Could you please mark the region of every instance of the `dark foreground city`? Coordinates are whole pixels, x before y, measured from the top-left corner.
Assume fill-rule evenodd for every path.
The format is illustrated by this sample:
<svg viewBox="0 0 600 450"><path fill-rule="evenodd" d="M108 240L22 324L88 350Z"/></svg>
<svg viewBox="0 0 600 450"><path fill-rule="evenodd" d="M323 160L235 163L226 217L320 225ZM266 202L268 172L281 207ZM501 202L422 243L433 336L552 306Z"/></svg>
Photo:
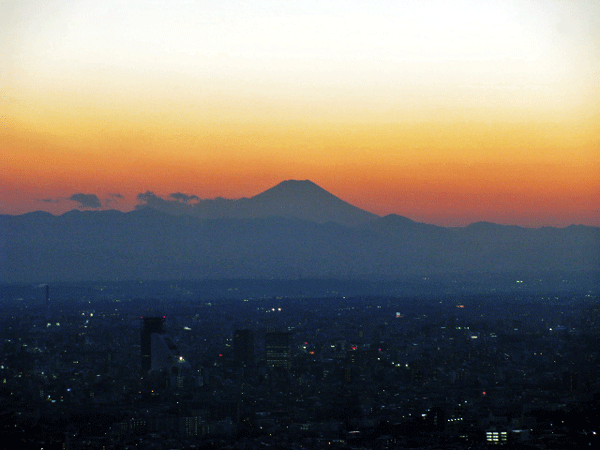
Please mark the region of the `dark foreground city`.
<svg viewBox="0 0 600 450"><path fill-rule="evenodd" d="M566 284L550 289L527 289L528 281L516 279L511 289L462 289L461 285L425 290L390 288L388 294L351 295L352 285L340 289L295 282L292 295L280 294L287 289L252 288L252 282L221 282L217 290L193 282L108 284L94 283L53 286L2 286L0 362L0 440L2 448L45 449L459 449L502 448L539 449L594 448L600 441L600 299L597 292Z"/></svg>

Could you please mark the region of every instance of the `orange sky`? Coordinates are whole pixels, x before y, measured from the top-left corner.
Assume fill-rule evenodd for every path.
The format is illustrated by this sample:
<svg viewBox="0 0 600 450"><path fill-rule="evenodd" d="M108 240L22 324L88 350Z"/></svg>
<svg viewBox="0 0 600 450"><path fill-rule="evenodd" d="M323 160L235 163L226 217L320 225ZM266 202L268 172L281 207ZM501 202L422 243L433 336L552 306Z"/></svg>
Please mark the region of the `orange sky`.
<svg viewBox="0 0 600 450"><path fill-rule="evenodd" d="M424 222L459 226L480 220L527 226L585 224L600 226L600 9L596 2L386 2L368 7L362 2L302 2L302 6L286 6L280 2L180 2L55 2L11 1L0 4L1 69L0 74L0 214L18 214L39 209L59 214L78 206L68 198L75 193L97 194L104 208L133 209L137 193L151 190L164 197L178 191L204 198L253 196L285 179L309 179L348 202L378 214L396 213Z"/></svg>

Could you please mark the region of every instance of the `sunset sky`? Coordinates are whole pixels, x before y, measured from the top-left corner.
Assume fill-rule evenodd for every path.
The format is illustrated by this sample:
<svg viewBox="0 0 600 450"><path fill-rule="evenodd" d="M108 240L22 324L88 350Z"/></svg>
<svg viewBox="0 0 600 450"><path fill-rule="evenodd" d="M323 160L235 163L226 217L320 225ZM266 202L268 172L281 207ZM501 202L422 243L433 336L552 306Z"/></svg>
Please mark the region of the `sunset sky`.
<svg viewBox="0 0 600 450"><path fill-rule="evenodd" d="M596 1L309 1L54 1L8 0L0 4L0 214L19 214L40 209L59 214L78 207L73 194L95 194L102 208L133 209L138 194L150 190L163 197L178 192L203 198L253 196L286 179L308 179L353 205L381 215L395 213L421 222L460 226L481 220L532 227L583 224L600 226L600 2Z"/></svg>

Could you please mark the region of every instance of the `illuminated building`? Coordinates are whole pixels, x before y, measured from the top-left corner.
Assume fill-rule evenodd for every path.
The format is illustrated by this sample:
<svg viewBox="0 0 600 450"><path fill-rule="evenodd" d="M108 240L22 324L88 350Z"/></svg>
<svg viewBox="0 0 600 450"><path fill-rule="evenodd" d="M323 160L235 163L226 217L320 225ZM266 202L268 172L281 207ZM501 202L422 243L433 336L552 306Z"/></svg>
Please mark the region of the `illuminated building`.
<svg viewBox="0 0 600 450"><path fill-rule="evenodd" d="M289 370L291 366L291 337L290 333L284 332L268 332L265 336L266 362L268 367L279 368Z"/></svg>
<svg viewBox="0 0 600 450"><path fill-rule="evenodd" d="M498 445L502 444L506 444L508 439L508 435L506 431L487 431L486 434L486 440L487 444Z"/></svg>

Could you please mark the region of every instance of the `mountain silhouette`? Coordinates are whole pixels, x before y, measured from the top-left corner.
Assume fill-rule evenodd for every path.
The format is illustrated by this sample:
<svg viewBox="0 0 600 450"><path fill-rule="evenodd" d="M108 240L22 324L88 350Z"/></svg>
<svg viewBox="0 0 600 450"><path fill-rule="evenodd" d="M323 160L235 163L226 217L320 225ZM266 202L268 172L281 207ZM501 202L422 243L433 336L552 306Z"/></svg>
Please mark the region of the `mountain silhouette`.
<svg viewBox="0 0 600 450"><path fill-rule="evenodd" d="M328 278L383 277L397 279L413 276L421 277L439 274L468 274L476 278L486 274L592 272L597 287L600 264L600 228L577 225L563 228L546 227L535 229L481 222L464 227L450 228L416 222L400 215L377 216L347 203L311 182L290 180L281 183L253 197L236 200L218 199L201 201L192 205L159 199L131 212L74 210L59 216L41 212L18 215L0 215L0 282L33 282L142 279L147 280L225 278L290 278L305 277Z"/></svg>
<svg viewBox="0 0 600 450"><path fill-rule="evenodd" d="M173 200L165 200L155 197L144 205L139 205L138 209L149 207L174 215L190 215L206 219L237 218L257 218L278 217L295 218L320 223L332 222L350 226L368 222L379 216L356 207L342 200L309 180L287 180L253 197L234 200L221 198L201 200L192 204L187 204Z"/></svg>
<svg viewBox="0 0 600 450"><path fill-rule="evenodd" d="M246 217L278 217L297 218L318 223L332 222L350 226L367 222L374 219L378 216L347 203L309 180L287 180L249 199L243 203L244 212Z"/></svg>

